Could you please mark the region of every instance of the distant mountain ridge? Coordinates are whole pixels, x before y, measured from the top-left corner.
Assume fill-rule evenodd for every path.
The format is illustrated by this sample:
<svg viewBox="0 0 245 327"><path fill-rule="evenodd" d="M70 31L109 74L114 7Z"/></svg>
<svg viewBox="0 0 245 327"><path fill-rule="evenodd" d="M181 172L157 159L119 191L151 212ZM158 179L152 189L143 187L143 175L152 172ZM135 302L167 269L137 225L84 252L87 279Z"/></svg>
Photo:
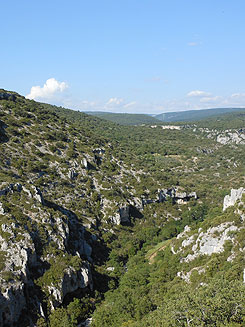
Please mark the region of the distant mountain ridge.
<svg viewBox="0 0 245 327"><path fill-rule="evenodd" d="M166 122L164 123L173 122L196 121L206 119L212 117L228 114L236 113L245 111L245 107L243 108L216 108L210 109L192 110L177 112L168 112L155 115L149 114L124 113L103 112L95 111L90 111L84 112L87 114L123 125L133 125L154 124L158 124L161 122Z"/></svg>
<svg viewBox="0 0 245 327"><path fill-rule="evenodd" d="M168 112L156 115L153 117L161 121L166 122L172 122L187 121L191 121L203 119L210 117L234 112L245 111L245 108L215 108L213 109L192 110L191 110L179 112Z"/></svg>

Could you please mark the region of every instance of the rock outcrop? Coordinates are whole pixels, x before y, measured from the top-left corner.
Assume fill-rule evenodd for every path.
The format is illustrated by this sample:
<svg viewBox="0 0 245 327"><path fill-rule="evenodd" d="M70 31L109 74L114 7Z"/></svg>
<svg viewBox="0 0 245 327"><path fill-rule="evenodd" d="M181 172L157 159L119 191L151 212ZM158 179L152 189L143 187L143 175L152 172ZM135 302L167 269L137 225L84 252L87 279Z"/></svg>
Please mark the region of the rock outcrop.
<svg viewBox="0 0 245 327"><path fill-rule="evenodd" d="M0 279L1 286L0 299L0 325L3 326L6 324L16 322L20 315L26 304L25 289L25 284L31 283L30 278L30 273L29 268L30 266L34 267L37 262L37 257L35 251L35 247L33 242L31 236L18 225L12 222L10 225L2 224L1 228L0 245L0 252L4 264L1 270Z"/></svg>
<svg viewBox="0 0 245 327"><path fill-rule="evenodd" d="M81 163L85 169L88 169L88 162L86 158L82 158L84 159L81 161Z"/></svg>
<svg viewBox="0 0 245 327"><path fill-rule="evenodd" d="M117 225L130 223L130 206L128 205L126 205L119 208L117 213L112 218L112 222Z"/></svg>
<svg viewBox="0 0 245 327"><path fill-rule="evenodd" d="M70 169L68 172L68 178L72 180L76 178L78 174L76 172L74 169Z"/></svg>
<svg viewBox="0 0 245 327"><path fill-rule="evenodd" d="M195 199L196 201L198 197L196 192L194 191L193 191L189 193L185 192L185 191L178 187L171 187L173 188L159 190L158 197L158 199L157 200L149 199L142 199L142 208L146 205L153 203L162 203L171 198L173 201L179 204L183 204L188 202L191 199Z"/></svg>
<svg viewBox="0 0 245 327"><path fill-rule="evenodd" d="M7 193L12 193L16 191L19 192L23 191L28 194L29 198L32 198L36 200L43 205L45 204L44 201L42 193L40 190L40 189L33 185L29 185L30 188L26 187L28 186L23 186L22 184L18 183L14 184L10 184L4 188L0 190L0 196L3 196L9 194ZM32 188L32 192L31 190Z"/></svg>
<svg viewBox="0 0 245 327"><path fill-rule="evenodd" d="M163 202L167 200L169 198L171 198L178 203L181 204L188 201L192 198L197 199L197 195L195 191L188 193L186 192L181 190L177 187L174 187L172 188L160 190L159 195L159 202Z"/></svg>
<svg viewBox="0 0 245 327"><path fill-rule="evenodd" d="M233 143L238 144L245 144L245 134L241 132L237 131L233 132L228 131L230 132L225 132L217 136L217 142L222 144L224 145Z"/></svg>
<svg viewBox="0 0 245 327"><path fill-rule="evenodd" d="M240 200L245 192L245 188L242 188L242 187L238 189L231 189L231 194L224 197L223 207L223 211L225 211L228 207L233 206L234 206L237 201Z"/></svg>
<svg viewBox="0 0 245 327"><path fill-rule="evenodd" d="M42 193L39 188L38 188L34 186L32 187L34 192L33 197L35 199L40 203L43 205L45 204L44 199Z"/></svg>
<svg viewBox="0 0 245 327"><path fill-rule="evenodd" d="M238 227L231 222L226 222L215 227L211 227L205 232L200 228L197 234L195 234L188 236L190 229L185 229L185 231L178 235L177 238L178 239L184 238L180 246L177 250L172 247L172 253L176 254L183 252L186 248L191 246L190 253L185 257L181 258L181 262L188 262L192 261L201 255L205 255L209 256L215 253L220 253L224 251L224 245L226 241L232 241L233 243L233 238L232 233L238 231Z"/></svg>
<svg viewBox="0 0 245 327"><path fill-rule="evenodd" d="M25 287L24 283L18 281L14 281L10 284L11 283L7 283L3 280L1 280L1 286L2 290L0 294L0 326L13 326L13 323L17 322L22 311L25 308L26 304L26 300L24 292Z"/></svg>
<svg viewBox="0 0 245 327"><path fill-rule="evenodd" d="M0 214L2 214L2 216L5 212L5 211L1 202L0 203Z"/></svg>
<svg viewBox="0 0 245 327"><path fill-rule="evenodd" d="M63 301L66 295L75 291L88 287L92 290L93 286L91 270L89 264L85 263L84 261L83 267L79 270L78 271L72 267L69 267L66 269L64 271L63 277L58 284L59 285L54 285L48 286L48 290L50 295L51 295L52 301L52 305L54 308L61 304L62 304Z"/></svg>
<svg viewBox="0 0 245 327"><path fill-rule="evenodd" d="M244 128L236 129L229 129L221 131L216 129L202 128L194 128L193 131L196 132L197 130L205 134L207 138L211 138L215 140L219 143L223 145L232 144L245 144L245 132Z"/></svg>
<svg viewBox="0 0 245 327"><path fill-rule="evenodd" d="M2 217L0 229L0 263L1 267L0 276L1 291L0 294L0 326L11 326L18 321L22 311L27 309L27 305L31 301L34 306L39 310L42 300L39 296L40 291L30 300L28 294L30 288L32 293L36 286L34 276L39 276L41 278L52 266L54 255L50 252L45 252L44 247L51 247L60 253L61 257L69 257L71 261L77 257L83 265L78 269L70 266L69 261L65 262L65 267L63 276L58 284L50 285L48 296L53 299L53 307L61 304L65 296L78 290L89 287L92 288L92 276L89 262L92 261L91 257L92 249L85 237L86 230L79 221L76 215L63 207L44 199L41 191L33 185L23 186L20 184L10 184L1 189L0 193L2 197L9 196L8 200L11 201L11 193L15 196L14 192L20 192L19 196L26 202L33 198L33 209L35 206L35 211L29 216L25 213L20 212L17 205L15 210L12 214L5 210L4 201L0 203L0 213Z"/></svg>

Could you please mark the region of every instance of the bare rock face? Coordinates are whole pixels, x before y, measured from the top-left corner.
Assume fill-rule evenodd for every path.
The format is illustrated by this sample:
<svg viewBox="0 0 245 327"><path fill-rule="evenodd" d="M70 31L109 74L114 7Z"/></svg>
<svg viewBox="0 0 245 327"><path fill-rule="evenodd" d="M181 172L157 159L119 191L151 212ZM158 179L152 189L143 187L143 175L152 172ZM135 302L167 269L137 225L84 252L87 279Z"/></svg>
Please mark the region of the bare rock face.
<svg viewBox="0 0 245 327"><path fill-rule="evenodd" d="M6 239L0 236L0 247L1 255L4 256L4 266L1 271L0 278L1 289L0 296L0 325L2 326L9 323L13 323L18 321L19 316L26 305L26 301L24 289L25 289L25 284L29 282L29 265L35 266L37 259L33 242L29 234L21 229L17 224L11 223L10 225L2 224L1 228L3 235L6 235ZM16 242L16 234L20 239Z"/></svg>
<svg viewBox="0 0 245 327"><path fill-rule="evenodd" d="M10 184L6 187L0 190L0 196L3 196L8 194L9 193L19 192L23 191L31 198L33 198L43 205L45 204L45 202L42 193L40 189L33 185L32 184L30 188L34 191L31 191L28 187L24 186L23 186L19 183L15 183L17 184Z"/></svg>
<svg viewBox="0 0 245 327"><path fill-rule="evenodd" d="M84 261L83 267L78 271L77 271L72 267L65 269L63 277L60 281L58 285L53 286L55 285L48 286L49 293L50 293L53 299L52 304L54 308L56 307L63 302L65 296L68 294L78 290L79 289L83 289L87 287L93 288L92 277L90 266L85 262Z"/></svg>
<svg viewBox="0 0 245 327"><path fill-rule="evenodd" d="M225 252L226 260L228 262L232 262L239 255L244 255L245 248L241 245L238 246L241 239L241 235L244 235L244 224L242 224L245 207L241 200L239 203L239 211L237 208L234 212L240 215L240 220L234 217L236 219L229 221L224 221L222 224L220 220L214 222L214 226L212 226L212 222L210 220L211 227L208 228L204 223L204 229L200 227L197 231L192 230L186 225L184 231L177 236L177 241L172 243L171 250L174 255L180 255L180 262L183 263L195 262L192 265L200 263L199 261L193 261L201 257L207 260L202 266L196 267L195 266L190 270L189 265L183 266L185 271L178 271L177 276L189 283L191 279L191 276L194 271L200 275L204 273L209 266L209 257L213 255ZM227 205L234 205L236 201L242 198L243 190L242 188L238 190L232 190L231 196L227 196ZM232 218L232 216L227 216L224 214L225 219ZM229 244L229 248L225 246Z"/></svg>
<svg viewBox="0 0 245 327"><path fill-rule="evenodd" d="M229 131L225 131L221 134L217 136L217 142L222 144L224 145L233 143L238 144L245 144L245 135L242 130L238 130L240 131L232 131L234 132Z"/></svg>
<svg viewBox="0 0 245 327"><path fill-rule="evenodd" d="M9 326L9 323L13 324L14 323L18 321L20 313L24 309L26 305L26 301L24 293L24 283L23 283L19 281L15 281L11 283L7 283L3 280L1 280L1 288L2 290L0 294L0 326Z"/></svg>
<svg viewBox="0 0 245 327"><path fill-rule="evenodd" d="M6 235L6 239L0 236L0 250L5 254L5 258L4 262L5 266L2 271L12 272L17 278L19 274L26 282L29 273L28 266L29 263L34 264L36 263L36 256L34 244L30 235L21 228L15 223L11 223L10 225L2 224L1 228L3 233ZM18 238L18 240L15 239Z"/></svg>
<svg viewBox="0 0 245 327"><path fill-rule="evenodd" d="M197 195L195 191L188 193L186 192L177 187L172 187L172 188L160 190L158 197L159 198L159 202L163 202L167 200L169 198L171 198L178 203L181 204L185 202L186 202L192 198L197 199Z"/></svg>
<svg viewBox="0 0 245 327"><path fill-rule="evenodd" d="M26 194L27 192L27 194L29 197L30 199L32 197L32 193L31 192L27 187L23 186L22 189Z"/></svg>
<svg viewBox="0 0 245 327"><path fill-rule="evenodd" d="M234 206L237 201L241 199L243 194L245 193L245 189L241 187L242 188L236 189L231 189L231 193L230 195L226 195L224 199L223 207L223 211L225 211L228 207L233 206Z"/></svg>
<svg viewBox="0 0 245 327"><path fill-rule="evenodd" d="M80 163L85 167L83 168L88 169L88 162L86 158L83 158L82 162Z"/></svg>
<svg viewBox="0 0 245 327"><path fill-rule="evenodd" d="M117 225L119 225L125 223L130 223L130 207L129 205L125 205L125 206L119 208L115 215L112 218L112 222Z"/></svg>
<svg viewBox="0 0 245 327"><path fill-rule="evenodd" d="M23 191L30 197L28 198L32 198L36 200L43 205L45 204L45 203L41 190L37 187L33 185L31 185L32 192L28 187L27 187L20 184L16 184L16 187L18 191L24 190Z"/></svg>
<svg viewBox="0 0 245 327"><path fill-rule="evenodd" d="M229 144L230 138L229 136L223 135L218 135L217 138L217 142L222 144L224 145Z"/></svg>
<svg viewBox="0 0 245 327"><path fill-rule="evenodd" d="M177 239L179 239L185 236L186 236L187 233L191 231L191 228L187 225L185 225L184 230L184 231L177 235Z"/></svg>
<svg viewBox="0 0 245 327"><path fill-rule="evenodd" d="M62 254L73 259L65 264L63 277L57 285L49 285L49 297L54 299L53 307L61 303L66 295L75 291L88 287L92 287L92 276L89 263L91 260L92 249L88 241L85 240L85 229L81 224L75 214L63 207L49 201L45 201L40 190L31 184L26 186L19 184L11 184L1 189L1 197L16 192L24 192L20 195L28 202L29 198L35 199L33 206L37 209L30 215L17 209L13 215L4 211L4 204L0 203L0 213L2 217L0 228L0 283L1 287L0 294L0 326L11 326L17 323L23 310L25 311L30 303L36 307L38 312L42 306L42 298L38 291L30 300L29 292L35 292L36 282L36 273L41 277L51 268L47 263L51 263L55 255L50 252L42 251L42 246L49 246L53 247ZM72 261L76 256L81 257L79 266L75 269L72 265Z"/></svg>
<svg viewBox="0 0 245 327"><path fill-rule="evenodd" d="M190 283L191 274L195 271L199 273L200 274L204 273L205 272L205 268L201 267L195 267L190 270L191 271L184 273L186 272L181 271L177 273L177 276L184 280L185 282Z"/></svg>
<svg viewBox="0 0 245 327"><path fill-rule="evenodd" d="M112 217L111 218L111 222L116 225L120 225L121 221L119 212L118 212Z"/></svg>
<svg viewBox="0 0 245 327"><path fill-rule="evenodd" d="M68 173L68 178L72 180L74 180L77 176L78 175L74 169L70 169Z"/></svg>
<svg viewBox="0 0 245 327"><path fill-rule="evenodd" d="M67 220L63 217L59 217L54 221L49 217L44 217L42 221L44 224L48 224L49 225L49 229L47 230L48 238L49 242L53 242L57 245L59 249L64 250L68 245L68 243L70 232Z"/></svg>
<svg viewBox="0 0 245 327"><path fill-rule="evenodd" d="M203 133L205 133L207 138L212 138L216 140L219 143L223 145L232 144L245 144L245 132L244 128L238 129L239 130L234 129L230 129L221 131L214 129L211 130L207 128L198 128L198 130L202 132ZM196 129L193 130L195 133Z"/></svg>
<svg viewBox="0 0 245 327"><path fill-rule="evenodd" d="M200 231L199 235L193 235L187 239L183 240L181 248L177 252L177 253L181 251L186 247L193 243L192 249L191 249L193 253L182 259L182 262L189 262L201 255L211 255L214 253L220 253L224 251L224 245L227 240L233 241L232 236L230 236L230 232L238 231L238 226L233 226L231 222L227 222L215 227L210 228L205 232Z"/></svg>
<svg viewBox="0 0 245 327"><path fill-rule="evenodd" d="M37 200L37 201L43 205L44 205L44 200L41 192L40 189L34 186L33 187L34 193L33 198Z"/></svg>
<svg viewBox="0 0 245 327"><path fill-rule="evenodd" d="M1 286L0 297L0 326L10 325L17 323L22 311L26 309L28 300L25 289L29 286L33 288L33 282L30 270L36 271L43 261L48 261L53 257L48 254L44 256L38 257L32 237L29 233L21 228L14 222L9 225L3 223L1 227L3 235L6 235L6 239L0 236L0 248L1 262L5 262L0 274L0 282ZM66 295L75 291L88 287L92 289L93 285L92 280L92 275L88 261L83 261L81 269L77 270L69 265L65 268L63 276L58 285L52 285L48 286L49 296L54 299L51 304L54 308L61 303ZM84 228L81 232L77 225L77 239L72 243L70 239L73 234L72 228L68 226L68 221L63 218L58 218L54 227L48 221L49 229L47 232L49 242L55 243L60 250L66 253L69 246L72 246L72 251L77 251L77 256L80 257L80 255L89 259L91 255L92 249L90 245L84 240ZM37 297L36 307L40 306L40 301ZM48 219L44 220L44 226Z"/></svg>
<svg viewBox="0 0 245 327"><path fill-rule="evenodd" d="M0 201L0 214L4 215L3 214L5 213L2 203Z"/></svg>

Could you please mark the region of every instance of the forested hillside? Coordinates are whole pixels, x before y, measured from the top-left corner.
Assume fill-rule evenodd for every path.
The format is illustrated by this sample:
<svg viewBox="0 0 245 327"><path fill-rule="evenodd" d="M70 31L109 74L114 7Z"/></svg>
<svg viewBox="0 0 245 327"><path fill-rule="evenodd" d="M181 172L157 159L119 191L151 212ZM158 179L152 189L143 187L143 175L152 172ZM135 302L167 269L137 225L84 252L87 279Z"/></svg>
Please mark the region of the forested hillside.
<svg viewBox="0 0 245 327"><path fill-rule="evenodd" d="M241 111L244 112L245 108L215 108L211 109L193 110L192 110L176 112L168 112L156 115L155 118L161 121L166 122L176 122L189 121L193 121L210 118L214 116L222 115L232 113L236 114L236 113Z"/></svg>
<svg viewBox="0 0 245 327"><path fill-rule="evenodd" d="M245 261L244 257L245 187L244 165L245 161L245 114L239 113L198 122L181 123L173 127L153 124L142 126L124 126L82 113L29 100L13 92L0 90L0 280L1 287L0 302L0 326L90 326L96 327L109 326L245 326Z"/></svg>
<svg viewBox="0 0 245 327"><path fill-rule="evenodd" d="M110 121L123 125L133 125L152 124L157 124L159 123L158 119L155 118L145 114L135 114L121 113L101 112L85 112L90 115L91 115Z"/></svg>

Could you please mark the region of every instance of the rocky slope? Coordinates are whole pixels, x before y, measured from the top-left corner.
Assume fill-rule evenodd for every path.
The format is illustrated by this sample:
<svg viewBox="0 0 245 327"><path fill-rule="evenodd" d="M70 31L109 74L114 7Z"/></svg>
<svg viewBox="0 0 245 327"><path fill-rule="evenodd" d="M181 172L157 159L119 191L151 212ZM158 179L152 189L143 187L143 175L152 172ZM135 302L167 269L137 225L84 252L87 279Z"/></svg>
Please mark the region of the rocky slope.
<svg viewBox="0 0 245 327"><path fill-rule="evenodd" d="M218 142L216 137L207 137L206 132L187 127L164 129L160 126L123 127L83 114L27 100L17 93L1 90L0 95L0 281L1 288L0 301L0 326L55 326L59 325L76 326L83 322L101 302L107 290L115 291L128 270L127 263L143 251L154 251L155 256L151 258L152 268L160 252L168 251L179 263L178 269L173 267L169 274L189 282L194 271L204 278L210 264L208 260L196 266L199 257L225 253L225 260L234 267L243 254L244 246L241 240L244 234L243 192L244 176L242 169L244 162L244 149L242 141L233 144ZM225 198L223 214L221 201L232 187L238 189ZM236 205L235 214L232 205Z"/></svg>
<svg viewBox="0 0 245 327"><path fill-rule="evenodd" d="M121 279L119 287L114 293L108 292L105 301L97 310L94 315L93 326L117 326L128 325L133 327L148 326L218 326L243 326L245 321L245 245L244 241L245 231L244 217L245 211L245 196L240 196L241 190L231 190L231 196L226 195L224 202L225 210L214 217L208 217L198 225L185 225L185 229L174 238L163 241L148 251L143 251L129 261L127 271ZM227 199L234 198L234 194L239 194L233 204L227 205ZM131 282L135 286L131 292L130 286Z"/></svg>

